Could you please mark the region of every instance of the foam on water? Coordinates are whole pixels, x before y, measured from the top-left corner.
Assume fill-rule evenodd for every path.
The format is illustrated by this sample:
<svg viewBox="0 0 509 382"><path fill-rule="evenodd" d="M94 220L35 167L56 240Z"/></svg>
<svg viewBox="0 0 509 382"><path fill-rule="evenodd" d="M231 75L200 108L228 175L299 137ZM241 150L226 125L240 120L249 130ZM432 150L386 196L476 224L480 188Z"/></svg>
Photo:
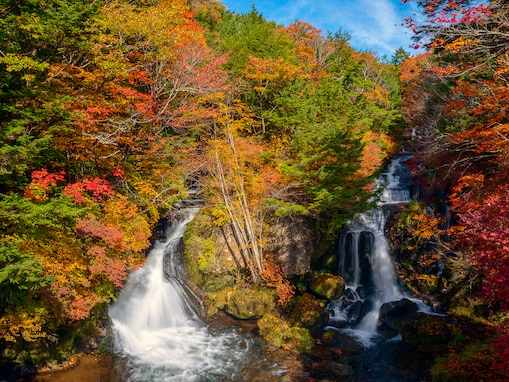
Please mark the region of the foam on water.
<svg viewBox="0 0 509 382"><path fill-rule="evenodd" d="M348 230L340 236L338 248L339 266L339 273L345 280L348 292L338 300L331 302L328 306L331 316L329 325L346 333L364 347L371 347L382 337L378 331L379 312L382 304L408 298L416 303L421 311L431 312L424 302L405 295L400 289L390 252L390 248L384 233L387 212L383 207L390 204L408 203L410 199L410 189L408 181L408 170L403 163L410 157L396 157L389 164L387 170L376 182L376 186L381 192L381 197L378 209L370 210L360 214L348 225ZM363 299L358 291L363 291Z"/></svg>
<svg viewBox="0 0 509 382"><path fill-rule="evenodd" d="M132 273L129 281L117 301L110 306L109 313L112 323L115 347L118 354L127 360L126 381L212 381L224 379L232 380L234 375L241 369L249 345L248 341L232 331L212 334L204 324L187 297L174 269L167 273L173 276L167 279L163 268L165 256L169 257L169 265L175 268L178 244L181 240L186 226L196 213L196 209L189 209L182 220L173 222L167 233L167 239L163 242L157 242L149 254L144 267Z"/></svg>

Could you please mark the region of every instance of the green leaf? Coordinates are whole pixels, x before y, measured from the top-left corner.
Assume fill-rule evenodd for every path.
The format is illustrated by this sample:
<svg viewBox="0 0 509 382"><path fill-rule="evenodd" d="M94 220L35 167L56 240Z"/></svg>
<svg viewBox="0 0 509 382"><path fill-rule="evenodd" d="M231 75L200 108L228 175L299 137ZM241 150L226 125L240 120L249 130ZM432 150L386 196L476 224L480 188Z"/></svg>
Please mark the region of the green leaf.
<svg viewBox="0 0 509 382"><path fill-rule="evenodd" d="M29 57L11 53L7 53L4 57L0 56L0 64L4 64L8 72L18 72L26 70L40 71L41 72L49 68L49 64L46 62L40 62Z"/></svg>

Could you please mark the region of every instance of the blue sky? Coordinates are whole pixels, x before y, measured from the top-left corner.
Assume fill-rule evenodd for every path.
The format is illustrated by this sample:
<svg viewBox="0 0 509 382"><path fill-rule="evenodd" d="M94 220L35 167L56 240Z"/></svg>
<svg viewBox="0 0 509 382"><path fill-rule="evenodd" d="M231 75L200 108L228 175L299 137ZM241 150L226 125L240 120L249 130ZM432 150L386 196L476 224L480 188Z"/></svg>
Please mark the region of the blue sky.
<svg viewBox="0 0 509 382"><path fill-rule="evenodd" d="M267 20L274 21L279 24L287 25L297 20L303 20L322 30L324 36L329 32L333 33L341 29L351 34L350 44L356 49L376 52L379 57L386 55L389 59L397 48L402 47L410 53L416 53L410 48L412 32L401 25L404 18L414 14L410 5L402 4L400 0L254 0L255 7ZM250 11L253 0L222 0L223 4L234 13L245 13Z"/></svg>

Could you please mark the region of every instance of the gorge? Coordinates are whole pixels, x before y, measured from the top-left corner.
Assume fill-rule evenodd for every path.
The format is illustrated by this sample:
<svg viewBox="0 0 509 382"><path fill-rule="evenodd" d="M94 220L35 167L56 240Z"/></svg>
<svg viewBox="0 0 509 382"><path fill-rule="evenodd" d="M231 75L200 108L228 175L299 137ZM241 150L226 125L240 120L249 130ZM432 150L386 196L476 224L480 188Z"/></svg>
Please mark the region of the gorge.
<svg viewBox="0 0 509 382"><path fill-rule="evenodd" d="M199 208L180 210L166 230L165 239L156 242L150 251L144 266L133 273L117 301L110 306L109 313L112 323L115 352L123 381L214 381L219 379L231 381L246 380L256 374L265 380L278 380L291 372L283 365L272 364L272 370L260 370L258 363L262 358L253 341L253 336L245 336L227 328L211 331L199 312L199 298L188 291L181 262L183 251L179 249L186 225L192 220ZM330 302L327 309L330 313L328 331L336 327L359 343L363 348L353 347L349 364L344 366L343 377L349 380L368 380L374 376L366 370L359 372L360 365L355 365L355 357L361 354L364 359L361 364L385 354L382 359L386 360L399 353L396 342L392 340L383 345L383 337L378 334L377 326L380 307L387 302L398 301L407 295L400 290L384 232L386 210L387 204L406 203L409 199L408 171L403 163L409 157L401 156L390 161L387 173L383 173L379 187L383 190L380 208L359 215L348 225L346 233L341 235L337 249L340 261L339 269L347 284L346 294L338 300ZM401 376L410 373L393 365L379 366L385 375L376 379L383 381L403 380ZM358 324L347 329L344 324L355 320ZM358 292L362 289L366 299L360 299ZM423 374L422 369L414 380L419 380ZM354 319L351 312L356 309L358 316ZM314 376L316 372L307 371L306 375ZM352 376L349 369L358 371ZM323 367L327 368L327 361L323 360ZM424 304L415 299L425 309ZM413 380L407 376L404 380Z"/></svg>
<svg viewBox="0 0 509 382"><path fill-rule="evenodd" d="M32 0L1 2L0 21L0 380L61 378L50 372L68 367L67 381L87 376L97 359L108 382L157 378L268 381L380 380L509 381L509 138L508 43L509 7L506 1L408 1L421 16L401 20L413 31L417 50L396 49L392 58L354 48L345 29L329 34L300 19L283 26L265 18L253 4L247 13L230 12L220 0ZM200 210L193 210L193 199L200 198ZM410 174L411 190L405 183Z"/></svg>

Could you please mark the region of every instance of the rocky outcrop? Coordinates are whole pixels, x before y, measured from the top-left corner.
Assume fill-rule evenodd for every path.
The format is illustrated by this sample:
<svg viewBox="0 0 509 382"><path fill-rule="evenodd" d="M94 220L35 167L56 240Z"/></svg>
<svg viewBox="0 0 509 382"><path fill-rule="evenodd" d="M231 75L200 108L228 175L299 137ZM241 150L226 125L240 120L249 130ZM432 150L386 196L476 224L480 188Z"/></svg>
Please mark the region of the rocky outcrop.
<svg viewBox="0 0 509 382"><path fill-rule="evenodd" d="M309 218L302 216L287 216L283 218L274 218L269 222L266 236L269 240L265 247L265 251L272 254L288 276L303 275L309 271L312 258L316 253L321 251L325 244L314 222Z"/></svg>
<svg viewBox="0 0 509 382"><path fill-rule="evenodd" d="M236 285L238 286L225 288L218 293L210 295L207 302L208 308L207 315L214 315L218 310L222 310L237 319L258 319L267 314L275 311L274 296L273 292L268 289L260 287L244 286Z"/></svg>
<svg viewBox="0 0 509 382"><path fill-rule="evenodd" d="M228 229L219 227L215 224L213 218L208 211L204 209L197 214L192 222L188 226L184 236L186 263L189 280L205 292L215 292L235 282L234 274L239 271L239 259L232 255L232 251L236 251L237 245ZM264 245L264 252L271 254L273 258L282 268L287 277L309 273L312 257L328 245L322 238L316 226L310 218L303 216L287 216L282 218L274 217L267 222L264 236L267 241Z"/></svg>

